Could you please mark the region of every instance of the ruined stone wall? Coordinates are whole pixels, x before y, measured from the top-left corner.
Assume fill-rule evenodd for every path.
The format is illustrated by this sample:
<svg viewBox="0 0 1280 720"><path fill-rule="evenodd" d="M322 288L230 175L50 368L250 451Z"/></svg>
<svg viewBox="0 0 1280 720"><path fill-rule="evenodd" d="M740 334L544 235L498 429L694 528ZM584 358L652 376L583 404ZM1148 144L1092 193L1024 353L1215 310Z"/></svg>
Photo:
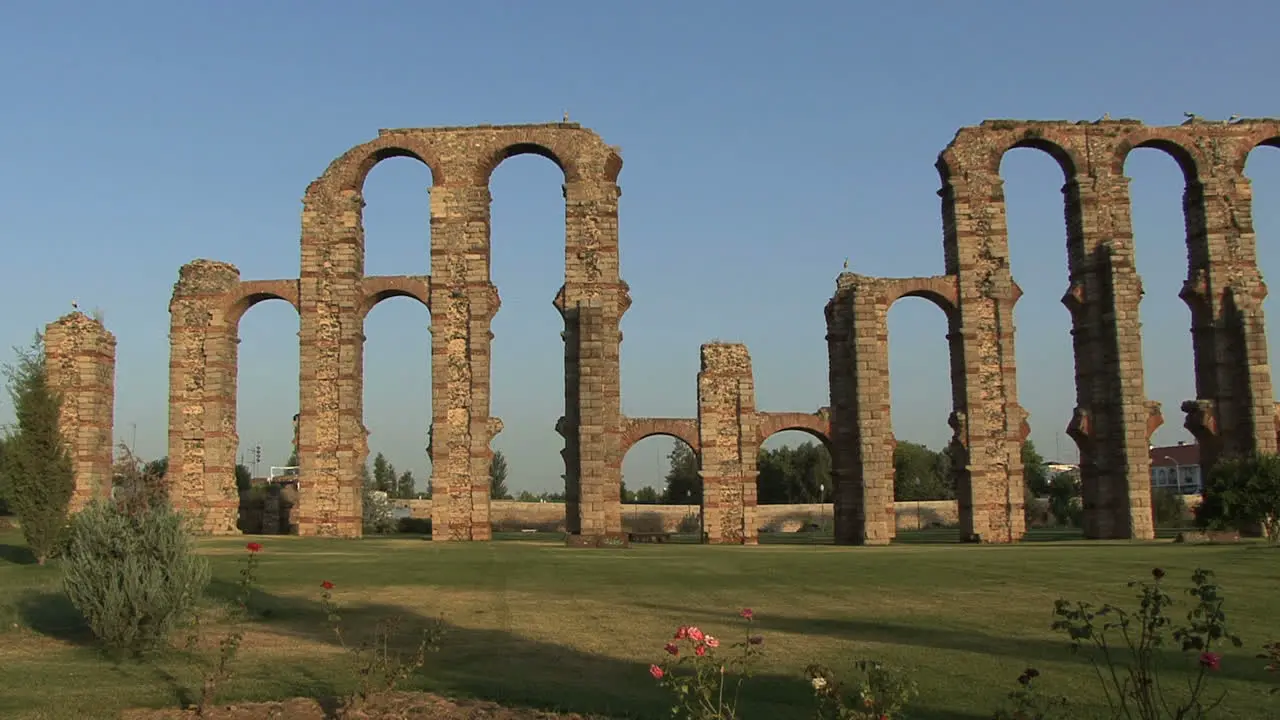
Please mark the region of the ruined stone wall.
<svg viewBox="0 0 1280 720"><path fill-rule="evenodd" d="M962 535L981 542L1010 542L1023 535L1021 446L1029 431L1028 416L1017 399L1013 309L1022 293L1010 272L1007 224L999 166L1005 152L1021 146L1049 153L1062 167L1069 279L1063 301L1072 315L1078 403L1066 428L1080 449L1086 536L1145 539L1152 536L1147 444L1161 417L1159 406L1145 398L1138 307L1143 287L1136 273L1125 158L1134 147L1156 147L1173 156L1187 179L1184 201L1189 263L1187 283L1181 295L1191 310L1198 398L1183 404L1187 428L1198 437L1207 466L1219 455L1276 450L1277 432L1262 313L1266 291L1257 268L1249 183L1242 173L1249 151L1261 144L1280 145L1280 121L1256 120L1214 123L1193 119L1177 127L1147 127L1136 121L1106 119L1093 123L993 121L961 129L939 158L946 274L940 278L955 285L950 335L954 406L950 421L955 433L950 449L957 477ZM857 413L858 402L876 402L873 373L880 352L851 340L858 321L871 325L873 311L858 312L856 294L840 283L828 311L835 469L855 481L837 485L837 532L844 541L857 541L862 483L880 471L860 454L867 431Z"/></svg>
<svg viewBox="0 0 1280 720"><path fill-rule="evenodd" d="M115 359L116 338L97 320L77 311L62 317L46 326L43 338L48 384L61 398L59 427L73 464L74 486L68 510L74 514L93 501L109 498L112 486Z"/></svg>
<svg viewBox="0 0 1280 720"><path fill-rule="evenodd" d="M361 531L361 469L368 456L367 430L363 423L363 320L368 311L385 297L406 296L420 300L432 314L432 419L429 453L432 457L436 540L482 540L490 538L488 469L492 456L491 442L503 423L489 414L491 322L501 303L490 277L490 174L506 157L529 153L542 155L563 169L566 210L565 280L554 302L566 319L566 343L574 332L570 318L583 303L597 309L592 332L591 404L585 417L574 403L557 424L566 438L567 484L576 488L584 477L592 495L590 531L617 527L621 412L618 373L619 321L630 303L626 284L618 277L617 222L619 154L594 133L570 122L555 124L381 130L376 138L341 155L307 188L302 216L301 262L298 280L242 283L231 266L204 260L186 267L174 296L174 368L172 372L171 455L184 458L173 482L181 503L211 513L209 531L234 528L234 494L223 498L224 440L234 441L235 320L252 304L268 297L287 298L300 312L300 404L296 432L300 483L296 520L300 535L358 536ZM364 276L363 182L379 161L396 156L416 157L432 170L430 275ZM579 389L579 369L566 366L566 399L571 402ZM566 346L566 358L579 356L579 348Z"/></svg>
<svg viewBox="0 0 1280 720"><path fill-rule="evenodd" d="M701 369L698 376L698 417L701 477L703 484L703 530L705 541L714 544L754 544L756 540L756 465L759 446L753 375L749 352L744 344L708 343L701 346Z"/></svg>

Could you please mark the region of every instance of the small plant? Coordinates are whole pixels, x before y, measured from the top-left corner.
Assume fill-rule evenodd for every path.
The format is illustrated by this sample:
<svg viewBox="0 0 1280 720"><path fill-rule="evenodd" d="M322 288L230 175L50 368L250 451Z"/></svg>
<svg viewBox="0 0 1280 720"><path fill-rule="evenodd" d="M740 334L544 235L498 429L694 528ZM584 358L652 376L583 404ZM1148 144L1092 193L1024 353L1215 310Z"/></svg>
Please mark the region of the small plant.
<svg viewBox="0 0 1280 720"><path fill-rule="evenodd" d="M754 614L750 608L744 608L738 613L747 625L743 640L728 647L738 652L735 658L723 659L719 656L720 640L695 626L681 626L664 648L666 656L661 663L651 665L649 670L652 677L675 695L676 703L672 708L673 716L682 720L738 720L738 705L741 688L746 678L751 677L754 664L762 654L763 638L750 632Z"/></svg>
<svg viewBox="0 0 1280 720"><path fill-rule="evenodd" d="M406 660L395 647L402 619L399 615L379 620L375 625L373 636L357 645L350 645L342 629L342 621L339 609L332 596L333 583L326 580L321 583L323 606L326 612L327 621L343 649L350 653L360 682L356 691L345 700L343 709L344 713L356 710L376 692L390 692L425 665L427 654L438 650L438 643L444 632L443 621L438 621L423 628L415 650Z"/></svg>
<svg viewBox="0 0 1280 720"><path fill-rule="evenodd" d="M1280 642L1273 642L1263 646L1264 652L1259 654L1257 658L1270 661L1263 667L1267 672L1275 674L1280 673ZM1274 687L1268 692L1272 694L1280 693L1280 687Z"/></svg>
<svg viewBox="0 0 1280 720"><path fill-rule="evenodd" d="M238 592L229 614L230 624L225 635L219 642L219 652L216 660L211 666L204 669L200 697L197 707L197 714L203 717L215 700L219 685L230 677L232 663L238 654L244 636L243 623L248 614L248 605L256 580L257 558L263 547L259 543L251 542L246 545L247 553L237 586ZM200 635L199 615L195 614L193 628L187 644L188 650L196 650Z"/></svg>
<svg viewBox="0 0 1280 720"><path fill-rule="evenodd" d="M918 693L917 685L904 671L886 666L876 660L858 660L855 665L862 675L860 682L852 688L846 688L831 669L819 664L811 664L804 671L813 689L818 706L816 717L820 720L888 720L898 716Z"/></svg>
<svg viewBox="0 0 1280 720"><path fill-rule="evenodd" d="M1039 692L1035 681L1041 674L1036 668L1027 668L1017 679L1018 687L1007 695L1005 706L995 712L991 720L1054 720L1071 717L1067 714L1068 700L1063 696L1047 696Z"/></svg>
<svg viewBox="0 0 1280 720"><path fill-rule="evenodd" d="M1056 620L1051 627L1070 636L1072 652L1076 652L1087 643L1094 649L1090 657L1113 717L1145 720L1203 718L1223 700L1226 691L1211 701L1205 699L1209 675L1219 669L1222 656L1214 649L1225 640L1240 648L1241 640L1228 632L1220 587L1214 583L1211 570L1196 569L1192 575L1193 586L1186 591L1197 601L1187 615L1187 623L1174 629L1167 612L1174 600L1162 589L1163 569L1152 570L1152 581L1128 583L1130 587L1139 586L1139 609L1132 613L1109 604L1096 608L1089 603L1058 600L1055 605ZM1163 677L1159 659L1169 635L1185 654L1195 653L1195 670L1183 697L1177 699ZM1113 635L1118 635L1125 647L1113 645ZM1127 652L1127 662L1118 657Z"/></svg>
<svg viewBox="0 0 1280 720"><path fill-rule="evenodd" d="M94 635L112 652L136 657L167 647L169 636L196 606L210 576L207 562L195 552L194 542L185 525L185 519L163 502L148 501L140 488L148 485L136 463L126 465L127 480L136 492L123 492L120 500L111 503L95 502L76 514L70 527L63 565L63 586L72 604L81 612Z"/></svg>

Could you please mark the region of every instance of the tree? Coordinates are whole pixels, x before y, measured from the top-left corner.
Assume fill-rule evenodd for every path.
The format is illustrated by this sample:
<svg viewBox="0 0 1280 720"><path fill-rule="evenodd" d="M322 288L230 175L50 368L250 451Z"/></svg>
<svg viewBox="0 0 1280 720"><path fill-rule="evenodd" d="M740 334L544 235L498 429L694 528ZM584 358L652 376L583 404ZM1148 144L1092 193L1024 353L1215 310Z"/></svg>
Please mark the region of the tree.
<svg viewBox="0 0 1280 720"><path fill-rule="evenodd" d="M406 470L398 478L396 491L394 495L396 498L408 499L413 497L416 481L411 470Z"/></svg>
<svg viewBox="0 0 1280 720"><path fill-rule="evenodd" d="M702 504L702 480L699 474L699 462L696 455L689 446L681 442L676 442L669 456L669 470L665 478L666 484L663 496L664 502L670 504Z"/></svg>
<svg viewBox="0 0 1280 720"><path fill-rule="evenodd" d="M508 470L507 462L502 450L494 451L489 470L490 480L490 494L492 500L503 500L510 499L510 495L506 485Z"/></svg>
<svg viewBox="0 0 1280 720"><path fill-rule="evenodd" d="M893 456L895 499L901 501L954 500L955 492L950 470L950 457L947 453L934 451L923 444L900 440L896 445Z"/></svg>
<svg viewBox="0 0 1280 720"><path fill-rule="evenodd" d="M1269 542L1280 543L1280 455L1259 454L1246 457L1225 459L1214 466L1205 483L1202 503L1195 510L1196 523L1200 527L1210 529L1232 529L1245 532L1260 525Z"/></svg>
<svg viewBox="0 0 1280 720"><path fill-rule="evenodd" d="M7 498L8 494L6 475L4 471L5 447L7 440L7 436L0 435L0 516L11 514Z"/></svg>
<svg viewBox="0 0 1280 720"><path fill-rule="evenodd" d="M374 458L372 471L374 488L379 491L391 493L396 483L396 478L394 468L387 460L383 454L379 451Z"/></svg>
<svg viewBox="0 0 1280 720"><path fill-rule="evenodd" d="M1049 499L1049 505L1050 511L1060 524L1069 526L1078 527L1082 524L1083 515L1080 488L1080 478L1076 472L1062 472L1057 474L1049 481L1046 493Z"/></svg>
<svg viewBox="0 0 1280 720"><path fill-rule="evenodd" d="M238 492L247 492L252 485L252 474L249 468L242 464L235 465L235 479Z"/></svg>
<svg viewBox="0 0 1280 720"><path fill-rule="evenodd" d="M1023 465L1024 481L1031 493L1037 496L1043 496L1049 494L1050 477L1043 458L1036 449L1032 440L1028 438L1024 442L1021 449L1021 461Z"/></svg>
<svg viewBox="0 0 1280 720"><path fill-rule="evenodd" d="M653 486L643 486L633 494L632 502L639 504L656 504L661 500L658 492Z"/></svg>
<svg viewBox="0 0 1280 720"><path fill-rule="evenodd" d="M20 522L26 542L35 555L37 563L43 565L54 552L67 524L68 508L74 489L73 463L58 426L61 403L60 395L49 385L42 337L38 336L27 352L19 351L17 364L5 367L17 422L15 431L11 431L5 441L4 472L9 501Z"/></svg>
<svg viewBox="0 0 1280 720"><path fill-rule="evenodd" d="M167 456L147 462L144 466L143 472L151 476L162 478L167 475L169 460Z"/></svg>
<svg viewBox="0 0 1280 720"><path fill-rule="evenodd" d="M833 489L830 468L830 455L823 447L813 442L806 442L796 446L785 446L771 450L762 449L757 457L758 480L757 498L760 504L784 504L824 502Z"/></svg>

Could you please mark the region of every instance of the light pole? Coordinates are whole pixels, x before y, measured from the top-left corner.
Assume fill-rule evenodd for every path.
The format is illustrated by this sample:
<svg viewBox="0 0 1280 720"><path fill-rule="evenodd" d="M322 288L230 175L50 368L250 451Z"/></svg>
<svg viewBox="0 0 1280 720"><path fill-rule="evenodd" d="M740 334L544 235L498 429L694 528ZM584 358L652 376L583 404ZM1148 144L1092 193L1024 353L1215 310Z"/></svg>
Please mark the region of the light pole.
<svg viewBox="0 0 1280 720"><path fill-rule="evenodd" d="M1176 492L1181 493L1180 465L1176 459L1171 456L1165 455L1161 458L1171 460L1174 464L1174 485Z"/></svg>

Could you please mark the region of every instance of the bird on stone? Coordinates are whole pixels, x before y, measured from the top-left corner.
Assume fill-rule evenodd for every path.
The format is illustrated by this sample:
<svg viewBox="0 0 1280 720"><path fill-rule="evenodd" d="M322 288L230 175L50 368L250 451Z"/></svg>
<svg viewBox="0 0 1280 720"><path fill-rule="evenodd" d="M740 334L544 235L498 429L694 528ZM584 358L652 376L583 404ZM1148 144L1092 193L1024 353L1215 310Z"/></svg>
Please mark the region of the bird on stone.
<svg viewBox="0 0 1280 720"><path fill-rule="evenodd" d="M1241 116L1237 114L1233 114L1228 118L1228 122L1235 122L1239 120Z"/></svg>
<svg viewBox="0 0 1280 720"><path fill-rule="evenodd" d="M563 122L569 122L569 113L566 109L563 114Z"/></svg>
<svg viewBox="0 0 1280 720"><path fill-rule="evenodd" d="M843 269L847 270L849 266L849 259L846 257L844 260L843 265Z"/></svg>
<svg viewBox="0 0 1280 720"><path fill-rule="evenodd" d="M1101 119L1101 120L1105 121L1109 121L1111 118L1108 111L1108 113L1104 113L1104 114Z"/></svg>
<svg viewBox="0 0 1280 720"><path fill-rule="evenodd" d="M73 309L78 311L78 302L74 299L71 301L71 305Z"/></svg>

